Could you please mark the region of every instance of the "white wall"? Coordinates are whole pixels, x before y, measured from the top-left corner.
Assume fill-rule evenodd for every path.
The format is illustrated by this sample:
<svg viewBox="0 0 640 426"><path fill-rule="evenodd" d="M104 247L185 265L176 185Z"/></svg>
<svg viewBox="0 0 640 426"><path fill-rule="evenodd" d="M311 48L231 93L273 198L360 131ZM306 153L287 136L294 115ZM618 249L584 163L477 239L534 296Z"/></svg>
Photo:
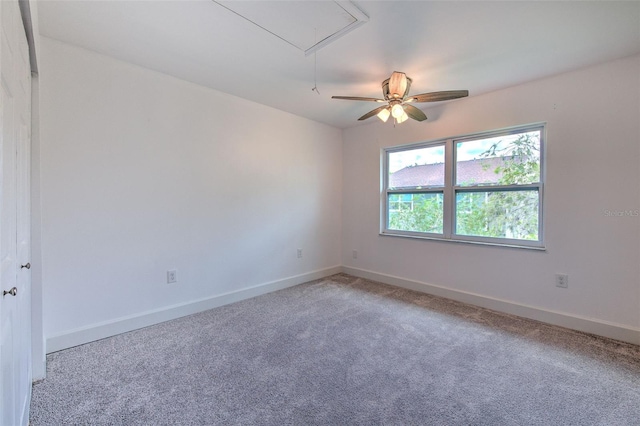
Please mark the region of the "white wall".
<svg viewBox="0 0 640 426"><path fill-rule="evenodd" d="M40 60L41 199L44 323L50 351L133 327L108 328L123 321L135 325L135 317L153 314L150 323L164 318L161 311L268 283L290 285L337 270L341 261L341 131L334 128L42 37ZM166 270L178 269L178 284L166 284ZM303 259L296 257L296 248L303 248Z"/></svg>
<svg viewBox="0 0 640 426"><path fill-rule="evenodd" d="M349 272L402 284L412 283L414 287L540 319L580 328L572 318L591 322L587 330L640 343L640 217L606 217L605 210L640 210L640 57L637 56L482 95L455 101L426 111L429 120L422 123L412 121L396 126L376 120L370 124L346 130L343 135L343 264ZM545 251L494 247L380 236L380 148L542 121L547 121L547 177L545 189ZM569 289L555 288L554 273L569 273ZM352 249L358 250L358 259L352 259Z"/></svg>
<svg viewBox="0 0 640 426"><path fill-rule="evenodd" d="M229 301L229 292L244 297L261 292L252 286L268 290L339 270L340 263L350 272L544 320L640 343L640 217L605 217L604 210L640 210L640 56L626 59L427 109L428 122L408 122L397 127L375 122L343 131L48 39L42 38L40 59L40 157L44 331L50 351L169 318L173 314L206 308L210 300ZM547 121L547 175L545 198L546 252L379 236L380 148L542 121ZM569 290L554 287L554 273L569 273ZM178 285L165 284L167 269L178 269ZM296 248L304 248L304 259L296 259ZM353 248L359 251L358 259L351 258Z"/></svg>

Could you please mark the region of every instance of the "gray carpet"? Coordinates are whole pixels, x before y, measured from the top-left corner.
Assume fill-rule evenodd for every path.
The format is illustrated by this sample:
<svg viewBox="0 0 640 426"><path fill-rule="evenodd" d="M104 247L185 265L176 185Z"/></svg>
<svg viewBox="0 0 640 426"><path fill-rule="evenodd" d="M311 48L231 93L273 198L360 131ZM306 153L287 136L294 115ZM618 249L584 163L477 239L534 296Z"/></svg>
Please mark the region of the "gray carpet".
<svg viewBox="0 0 640 426"><path fill-rule="evenodd" d="M31 425L109 424L132 425L212 425L216 424L301 425L636 425L640 425L640 348L419 293L340 274L209 311L51 354L48 359L48 379L33 386Z"/></svg>

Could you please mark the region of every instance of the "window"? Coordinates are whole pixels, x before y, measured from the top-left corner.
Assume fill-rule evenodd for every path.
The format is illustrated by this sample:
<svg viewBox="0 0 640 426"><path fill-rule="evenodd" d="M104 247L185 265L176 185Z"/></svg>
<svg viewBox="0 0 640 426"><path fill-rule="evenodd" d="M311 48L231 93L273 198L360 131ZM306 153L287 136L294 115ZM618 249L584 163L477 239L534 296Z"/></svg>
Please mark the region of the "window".
<svg viewBox="0 0 640 426"><path fill-rule="evenodd" d="M544 124L528 126L400 147L389 148L384 150L383 234L442 239L517 246L542 247L542 217Z"/></svg>
<svg viewBox="0 0 640 426"><path fill-rule="evenodd" d="M388 229L427 233L443 233L443 220L442 209L444 182L444 168L445 148L443 144L422 147L388 153L388 189L387 193L388 217Z"/></svg>

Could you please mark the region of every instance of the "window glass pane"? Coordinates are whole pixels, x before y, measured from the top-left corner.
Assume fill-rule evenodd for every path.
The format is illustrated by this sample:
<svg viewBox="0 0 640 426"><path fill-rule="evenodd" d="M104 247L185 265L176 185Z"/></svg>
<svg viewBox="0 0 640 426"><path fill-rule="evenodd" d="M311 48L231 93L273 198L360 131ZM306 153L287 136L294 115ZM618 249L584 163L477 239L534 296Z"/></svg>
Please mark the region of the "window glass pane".
<svg viewBox="0 0 640 426"><path fill-rule="evenodd" d="M476 192L457 192L456 197L456 234L461 235L479 236L539 241L538 230L538 219L539 199L537 190L527 190L525 191L498 191Z"/></svg>
<svg viewBox="0 0 640 426"><path fill-rule="evenodd" d="M388 168L389 188L416 188L440 186L444 186L444 146L441 145L388 153Z"/></svg>
<svg viewBox="0 0 640 426"><path fill-rule="evenodd" d="M415 194L402 194L402 200L399 202L391 202L391 198L394 194L389 195L388 229L418 232L436 233L443 234L443 193L417 193Z"/></svg>
<svg viewBox="0 0 640 426"><path fill-rule="evenodd" d="M501 185L524 184L536 183L540 181L540 131L536 130L519 134L494 137L461 142L456 142L456 185L461 186L497 184Z"/></svg>

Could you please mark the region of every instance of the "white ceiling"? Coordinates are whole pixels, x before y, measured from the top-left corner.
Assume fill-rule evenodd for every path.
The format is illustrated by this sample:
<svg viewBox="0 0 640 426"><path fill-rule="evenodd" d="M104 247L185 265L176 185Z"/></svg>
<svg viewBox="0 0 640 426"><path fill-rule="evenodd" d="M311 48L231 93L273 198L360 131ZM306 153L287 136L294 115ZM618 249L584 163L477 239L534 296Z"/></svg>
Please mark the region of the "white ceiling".
<svg viewBox="0 0 640 426"><path fill-rule="evenodd" d="M403 71L413 79L411 94L445 90L468 89L472 96L613 59L640 53L640 2L589 1L533 2L519 1L504 2L358 1L353 2L370 18L368 22L317 51L317 85L320 95L314 93L314 55L305 56L303 52L211 0L133 1L76 1L38 0L38 9L41 34L205 86L341 128L354 126L361 115L378 106L374 103L330 99L332 95L381 97L380 83L394 71ZM416 104L424 110L431 104Z"/></svg>

